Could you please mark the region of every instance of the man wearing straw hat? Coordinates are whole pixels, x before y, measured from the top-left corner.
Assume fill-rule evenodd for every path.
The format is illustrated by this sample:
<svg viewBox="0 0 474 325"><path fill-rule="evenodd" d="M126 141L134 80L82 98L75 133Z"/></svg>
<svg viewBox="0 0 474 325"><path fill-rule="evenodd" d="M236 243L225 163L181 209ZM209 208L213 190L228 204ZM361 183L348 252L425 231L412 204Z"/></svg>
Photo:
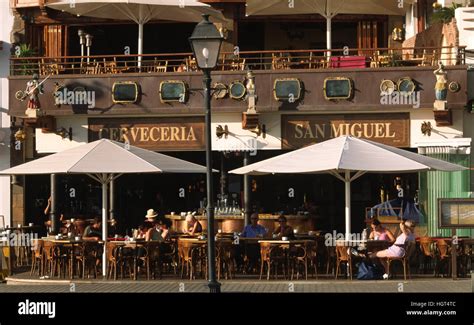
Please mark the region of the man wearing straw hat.
<svg viewBox="0 0 474 325"><path fill-rule="evenodd" d="M148 229L152 228L155 222L157 217L158 217L158 213L153 209L149 209L148 208L147 213L145 216L146 220L145 221L146 228Z"/></svg>

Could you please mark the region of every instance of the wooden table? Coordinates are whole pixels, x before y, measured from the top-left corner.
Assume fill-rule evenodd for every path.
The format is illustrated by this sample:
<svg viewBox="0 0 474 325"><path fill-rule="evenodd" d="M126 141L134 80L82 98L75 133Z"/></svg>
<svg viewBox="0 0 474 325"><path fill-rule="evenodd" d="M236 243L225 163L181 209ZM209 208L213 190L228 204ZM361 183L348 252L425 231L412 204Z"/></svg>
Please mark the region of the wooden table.
<svg viewBox="0 0 474 325"><path fill-rule="evenodd" d="M288 275L289 275L290 256L290 252L291 248L300 245L306 250L306 246L307 244L315 241L316 240L301 240L295 239L297 240L259 240L258 243L260 244L265 243L270 244L270 246L278 247L282 249L283 249L285 255L284 258L286 259L286 263L285 267L287 271Z"/></svg>
<svg viewBox="0 0 474 325"><path fill-rule="evenodd" d="M410 59L396 60L396 64L397 63L401 66L418 66L422 64L423 60L423 58L412 58Z"/></svg>
<svg viewBox="0 0 474 325"><path fill-rule="evenodd" d="M67 249L67 253L69 258L70 267L69 278L73 280L74 274L74 266L75 248L86 243L91 243L91 242L99 244L103 244L103 241L87 240L82 239L78 240L72 239L53 239L49 237L45 237L47 238L42 239L51 242L55 246L65 247Z"/></svg>

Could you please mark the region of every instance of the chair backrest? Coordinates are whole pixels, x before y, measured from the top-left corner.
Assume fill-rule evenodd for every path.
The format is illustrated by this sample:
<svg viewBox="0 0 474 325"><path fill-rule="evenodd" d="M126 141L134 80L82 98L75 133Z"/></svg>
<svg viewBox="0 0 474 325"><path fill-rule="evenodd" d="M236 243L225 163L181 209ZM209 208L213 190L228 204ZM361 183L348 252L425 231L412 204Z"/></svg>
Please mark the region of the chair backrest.
<svg viewBox="0 0 474 325"><path fill-rule="evenodd" d="M190 261L192 258L192 251L194 247L194 246L193 242L184 240L178 240L178 253L180 258L184 261Z"/></svg>
<svg viewBox="0 0 474 325"><path fill-rule="evenodd" d="M43 246L43 252L46 259L47 260L51 260L53 257L53 252L54 244L50 241L44 241Z"/></svg>
<svg viewBox="0 0 474 325"><path fill-rule="evenodd" d="M421 237L419 241L420 245L420 249L424 256L432 256L432 246L433 240L429 237Z"/></svg>
<svg viewBox="0 0 474 325"><path fill-rule="evenodd" d="M165 65L161 65L159 62L155 67L156 67L156 72L167 72L168 63L167 59L164 64Z"/></svg>
<svg viewBox="0 0 474 325"><path fill-rule="evenodd" d="M44 243L43 240L39 239L32 239L31 242L31 248L34 253L34 256L37 257L41 257L43 253L43 247Z"/></svg>
<svg viewBox="0 0 474 325"><path fill-rule="evenodd" d="M160 248L162 244L162 242L154 241L148 241L150 242L146 242L146 248L148 255L149 258L154 259L158 259L160 255Z"/></svg>
<svg viewBox="0 0 474 325"><path fill-rule="evenodd" d="M336 256L339 261L349 261L351 257L349 253L348 254L349 247L344 244L337 244L336 247Z"/></svg>
<svg viewBox="0 0 474 325"><path fill-rule="evenodd" d="M441 258L445 258L449 256L449 249L450 247L447 241L443 239L441 239L436 241L436 245L438 250L438 252Z"/></svg>
<svg viewBox="0 0 474 325"><path fill-rule="evenodd" d="M262 261L269 260L271 252L271 243L265 242L261 242L260 245L260 249L261 257Z"/></svg>
<svg viewBox="0 0 474 325"><path fill-rule="evenodd" d="M416 250L416 242L414 241L407 241L405 244L405 257L407 260L411 260L415 254Z"/></svg>
<svg viewBox="0 0 474 325"><path fill-rule="evenodd" d="M426 49L423 52L422 61L421 65L424 66L433 66L434 64L434 52L433 50L430 54Z"/></svg>
<svg viewBox="0 0 474 325"><path fill-rule="evenodd" d="M186 59L186 63L187 71L196 71L197 69L197 63L195 58L189 57Z"/></svg>

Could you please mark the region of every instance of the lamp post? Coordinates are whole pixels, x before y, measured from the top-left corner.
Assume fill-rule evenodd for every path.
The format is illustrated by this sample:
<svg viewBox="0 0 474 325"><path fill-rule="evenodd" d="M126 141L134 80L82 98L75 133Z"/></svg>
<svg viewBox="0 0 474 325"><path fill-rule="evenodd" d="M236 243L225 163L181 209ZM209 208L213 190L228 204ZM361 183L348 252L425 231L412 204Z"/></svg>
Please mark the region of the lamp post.
<svg viewBox="0 0 474 325"><path fill-rule="evenodd" d="M87 63L91 62L90 61L90 51L92 44L93 35L89 34L86 34L85 36L86 40L87 54Z"/></svg>
<svg viewBox="0 0 474 325"><path fill-rule="evenodd" d="M81 66L82 66L84 54L84 46L86 42L85 34L86 36L86 34L84 30L80 29L78 31L79 41L81 49Z"/></svg>
<svg viewBox="0 0 474 325"><path fill-rule="evenodd" d="M214 226L214 207L212 171L211 125L211 70L216 67L221 45L223 38L214 24L209 21L209 15L203 14L203 20L197 24L189 40L193 52L197 62L197 66L203 71L204 99L205 103L206 145L207 189L208 246L208 267L209 281L208 285L211 293L220 293L220 283L216 281L215 262L215 249Z"/></svg>

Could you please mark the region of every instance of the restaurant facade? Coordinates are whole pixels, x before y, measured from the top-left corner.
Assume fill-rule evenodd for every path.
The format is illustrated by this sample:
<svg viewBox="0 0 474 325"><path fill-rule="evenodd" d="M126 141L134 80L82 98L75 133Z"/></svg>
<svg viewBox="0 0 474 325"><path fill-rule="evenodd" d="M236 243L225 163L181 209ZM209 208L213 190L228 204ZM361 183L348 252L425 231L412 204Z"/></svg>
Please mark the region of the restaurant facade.
<svg viewBox="0 0 474 325"><path fill-rule="evenodd" d="M213 74L212 127L213 168L221 171L214 179L216 191L218 228L224 231L238 231L244 224L244 190L242 176L229 175L226 171L260 160L339 136L349 135L428 155L471 167L471 144L473 116L467 108L471 95L472 75L465 63L462 44L452 43L444 47L450 30L432 37L437 43L402 49L402 41L392 35L392 31L405 22L407 17L372 15L338 15L334 20L334 49L327 58L326 49L313 39L323 24L321 18L314 15L292 16L245 16L244 1L212 1L211 5L222 10L228 21L220 26L225 39L222 62ZM105 39L114 28L122 28L124 32L135 27L129 24L84 17L75 17L49 9L45 4L26 5L16 1L13 10L22 37L41 52L29 59L15 58L10 61L9 94L9 113L14 126L10 153L12 166L85 143L104 138L167 154L205 165L205 132L201 73L193 70L187 40L195 24L154 22L147 27L150 35L154 30L178 33L171 44L143 57L144 67L132 69L136 56L106 52L108 45L98 44L89 58L77 56L79 28L96 33L95 37ZM328 174L251 177L249 188L252 210L259 211L263 220L271 225L279 212L285 213L298 230L343 230L343 183ZM473 180L468 170L449 174L438 172L406 174L366 174L352 184L354 230L359 232L365 224L367 208L399 197L401 186L404 190L404 197L412 201L421 212L419 231L430 235L447 235L437 226L437 199L470 197ZM126 175L115 182L112 213L127 232L141 222L147 209L153 208L172 219L179 228L181 212L196 211L201 214L205 205L205 180L203 176L149 175ZM18 178L12 182L12 223L39 222L46 217L42 214L49 195L49 175ZM100 205L100 187L86 176L58 176L60 210L66 217L93 216ZM23 90L38 70L44 93L37 95L42 106L33 112L27 110L26 101L18 100L18 91ZM438 103L435 91L437 60L443 61L449 87L446 98ZM421 18L427 15L409 9L406 14L418 17L417 23L410 22L417 33L430 34L428 23ZM383 51L391 55L389 64L384 64ZM115 38L117 49L129 43ZM438 58L428 57L426 51L438 52ZM471 230L460 230L459 235L472 235ZM424 8L430 8L430 1L420 1ZM178 69L183 61L188 71ZM364 32L369 25L372 32Z"/></svg>

